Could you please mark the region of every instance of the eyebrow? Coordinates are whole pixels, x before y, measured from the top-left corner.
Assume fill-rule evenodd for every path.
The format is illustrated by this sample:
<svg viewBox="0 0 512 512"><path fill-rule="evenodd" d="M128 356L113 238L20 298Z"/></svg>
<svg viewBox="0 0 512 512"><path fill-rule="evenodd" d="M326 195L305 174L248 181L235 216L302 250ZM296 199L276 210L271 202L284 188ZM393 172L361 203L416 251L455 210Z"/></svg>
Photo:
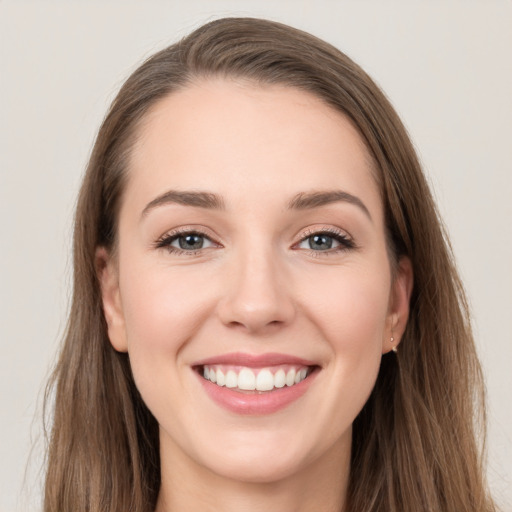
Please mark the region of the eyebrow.
<svg viewBox="0 0 512 512"><path fill-rule="evenodd" d="M197 191L182 191L170 190L157 197L147 204L142 213L142 217L146 216L152 209L169 204L177 204L208 209L225 210L225 205L222 197L214 193ZM369 211L361 199L347 192L339 190L325 191L303 192L294 196L288 204L287 208L293 210L304 210L316 208L338 202L345 202L356 206L361 209L370 220L373 220Z"/></svg>
<svg viewBox="0 0 512 512"><path fill-rule="evenodd" d="M159 206L170 204L177 204L208 209L216 209L220 210L225 209L224 202L221 197L213 193L193 191L182 191L170 190L157 197L147 204L142 213L142 217L146 216L151 210Z"/></svg>
<svg viewBox="0 0 512 512"><path fill-rule="evenodd" d="M335 190L331 191L319 191L296 194L288 204L288 209L300 210L311 209L338 202L345 202L356 206L363 211L368 218L372 220L371 214L361 199L347 192L339 190Z"/></svg>

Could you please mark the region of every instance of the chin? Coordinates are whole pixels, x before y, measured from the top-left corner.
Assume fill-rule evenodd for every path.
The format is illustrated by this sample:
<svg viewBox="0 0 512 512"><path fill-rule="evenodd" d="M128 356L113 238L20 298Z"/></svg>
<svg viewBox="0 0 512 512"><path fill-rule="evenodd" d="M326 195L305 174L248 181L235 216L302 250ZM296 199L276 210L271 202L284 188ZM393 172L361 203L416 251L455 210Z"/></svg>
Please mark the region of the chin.
<svg viewBox="0 0 512 512"><path fill-rule="evenodd" d="M284 440L282 436L271 434L265 434L260 432L257 441L245 439L231 439L229 443L224 441L217 446L229 447L225 450L203 452L202 464L207 467L214 473L222 477L242 482L267 484L282 481L293 475L299 473L315 459L314 448L308 447L304 442L300 442L301 436L296 434L295 439L288 434Z"/></svg>
<svg viewBox="0 0 512 512"><path fill-rule="evenodd" d="M224 459L210 468L213 472L222 477L246 483L263 484L270 484L285 480L301 471L305 465L303 461L290 460L280 455L269 458L264 458L260 456L252 458L248 457L243 460L230 458Z"/></svg>

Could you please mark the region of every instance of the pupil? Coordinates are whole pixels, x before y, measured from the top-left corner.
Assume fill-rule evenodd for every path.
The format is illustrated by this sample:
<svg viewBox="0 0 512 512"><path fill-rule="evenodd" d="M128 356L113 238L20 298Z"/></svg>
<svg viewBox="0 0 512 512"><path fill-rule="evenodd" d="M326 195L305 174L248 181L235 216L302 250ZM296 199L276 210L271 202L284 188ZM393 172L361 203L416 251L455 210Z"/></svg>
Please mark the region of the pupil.
<svg viewBox="0 0 512 512"><path fill-rule="evenodd" d="M311 249L323 250L327 250L331 248L333 242L332 237L325 235L316 235L310 236L309 241Z"/></svg>
<svg viewBox="0 0 512 512"><path fill-rule="evenodd" d="M202 248L203 244L203 238L201 235L193 234L189 234L183 236L179 238L179 244L181 249L189 250L193 250Z"/></svg>

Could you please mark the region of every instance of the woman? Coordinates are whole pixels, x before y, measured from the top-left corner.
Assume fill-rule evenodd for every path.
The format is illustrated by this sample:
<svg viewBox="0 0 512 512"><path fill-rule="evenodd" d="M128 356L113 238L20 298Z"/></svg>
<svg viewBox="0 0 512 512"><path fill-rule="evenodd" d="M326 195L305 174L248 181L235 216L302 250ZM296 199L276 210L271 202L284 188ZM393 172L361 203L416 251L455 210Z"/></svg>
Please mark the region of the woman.
<svg viewBox="0 0 512 512"><path fill-rule="evenodd" d="M405 129L384 95L364 72L342 53L312 36L280 24L254 19L223 19L208 24L146 61L124 84L100 129L78 200L74 244L74 295L65 343L54 375L55 411L49 449L45 499L45 511L295 510L404 511L496 510L485 486L476 429L481 427L482 384L462 288L432 198Z"/></svg>

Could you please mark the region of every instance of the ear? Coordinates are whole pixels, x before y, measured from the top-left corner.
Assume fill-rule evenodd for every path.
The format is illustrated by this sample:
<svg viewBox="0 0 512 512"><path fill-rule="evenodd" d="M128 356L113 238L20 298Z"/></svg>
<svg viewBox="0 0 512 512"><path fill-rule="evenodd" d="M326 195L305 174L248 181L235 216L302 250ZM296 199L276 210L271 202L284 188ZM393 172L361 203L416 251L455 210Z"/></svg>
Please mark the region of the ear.
<svg viewBox="0 0 512 512"><path fill-rule="evenodd" d="M391 291L389 309L384 336L382 348L382 353L386 353L397 347L400 342L406 327L408 319L410 307L410 299L414 283L412 264L408 257L404 256L400 258Z"/></svg>
<svg viewBox="0 0 512 512"><path fill-rule="evenodd" d="M120 295L118 269L113 257L104 247L97 247L95 255L95 266L101 290L102 302L104 314L107 325L109 339L114 349L120 352L127 352L127 346L125 324Z"/></svg>

